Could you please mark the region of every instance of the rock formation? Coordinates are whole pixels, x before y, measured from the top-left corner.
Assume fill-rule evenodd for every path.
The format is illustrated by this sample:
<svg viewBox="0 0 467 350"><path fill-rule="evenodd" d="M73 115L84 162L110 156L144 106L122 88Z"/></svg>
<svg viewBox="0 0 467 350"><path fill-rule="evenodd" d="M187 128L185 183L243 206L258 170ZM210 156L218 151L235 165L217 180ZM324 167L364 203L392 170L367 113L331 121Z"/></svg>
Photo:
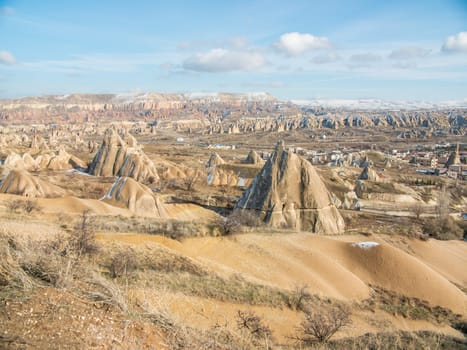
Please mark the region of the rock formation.
<svg viewBox="0 0 467 350"><path fill-rule="evenodd" d="M0 193L14 194L29 197L59 197L64 195L65 191L59 187L37 178L33 176L25 170L11 170L1 183L0 188Z"/></svg>
<svg viewBox="0 0 467 350"><path fill-rule="evenodd" d="M252 150L251 149L247 156L243 161L244 164L252 164L259 165L264 164L264 160L258 155L256 151Z"/></svg>
<svg viewBox="0 0 467 350"><path fill-rule="evenodd" d="M380 179L378 175L371 167L367 166L366 166L361 173L358 178L358 180L365 180L377 182L381 180Z"/></svg>
<svg viewBox="0 0 467 350"><path fill-rule="evenodd" d="M284 144L281 140L277 145L272 155L236 204L235 209L240 210L254 210L262 220L274 227L288 227L298 230L329 234L336 234L344 232L344 221L332 201L330 194L314 168L309 162L293 153L285 150Z"/></svg>
<svg viewBox="0 0 467 350"><path fill-rule="evenodd" d="M206 165L207 168L210 168L221 164L225 164L225 161L215 152L213 152L210 157Z"/></svg>
<svg viewBox="0 0 467 350"><path fill-rule="evenodd" d="M124 136L125 141L120 137L114 127L110 127L105 133L103 141L97 153L93 159L89 168L89 174L97 176L126 176L131 177L140 182L146 182L153 183L159 180L154 164L140 148L133 137L129 135Z"/></svg>
<svg viewBox="0 0 467 350"><path fill-rule="evenodd" d="M140 215L148 215L162 217L167 217L168 215L164 206L157 197L155 197L150 189L129 177L120 177L113 184L106 195L103 200L113 205L126 207L133 212Z"/></svg>

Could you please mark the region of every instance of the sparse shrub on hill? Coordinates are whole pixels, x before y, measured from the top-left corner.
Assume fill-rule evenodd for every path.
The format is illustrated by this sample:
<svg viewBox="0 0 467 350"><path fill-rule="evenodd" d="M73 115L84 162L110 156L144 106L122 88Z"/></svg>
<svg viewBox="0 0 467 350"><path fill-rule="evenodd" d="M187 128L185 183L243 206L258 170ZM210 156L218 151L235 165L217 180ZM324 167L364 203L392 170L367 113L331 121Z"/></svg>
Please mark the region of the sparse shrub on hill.
<svg viewBox="0 0 467 350"><path fill-rule="evenodd" d="M244 210L234 210L230 215L226 217L222 217L217 221L217 225L220 231L221 235L228 235L243 232L249 228L254 228L262 226L263 222L253 212Z"/></svg>
<svg viewBox="0 0 467 350"><path fill-rule="evenodd" d="M30 200L26 200L23 204L23 208L26 213L31 213L32 211L36 211L40 212L42 209L37 202L37 201Z"/></svg>
<svg viewBox="0 0 467 350"><path fill-rule="evenodd" d="M22 206L22 202L24 201L17 199L13 199L6 201L6 203L5 204L7 209L11 212L17 212Z"/></svg>
<svg viewBox="0 0 467 350"><path fill-rule="evenodd" d="M131 249L127 249L117 253L113 256L109 267L112 278L123 277L121 276L126 276L136 269L137 264L135 252Z"/></svg>
<svg viewBox="0 0 467 350"><path fill-rule="evenodd" d="M237 327L241 333L255 345L258 346L264 346L264 349L269 349L271 341L272 335L272 331L270 327L266 325L260 317L251 311L244 312L238 309L236 323L237 321Z"/></svg>
<svg viewBox="0 0 467 350"><path fill-rule="evenodd" d="M322 306L318 307L312 306L307 306L305 309L305 318L298 329L298 333L295 339L305 345L310 345L317 342L322 343L327 341L338 331L351 323L350 313L347 308L340 306Z"/></svg>
<svg viewBox="0 0 467 350"><path fill-rule="evenodd" d="M96 241L95 232L91 222L91 220L87 211L83 211L80 217L79 221L75 226L71 233L70 242L70 248L76 252L78 256L86 255L90 255L98 251L98 246Z"/></svg>
<svg viewBox="0 0 467 350"><path fill-rule="evenodd" d="M439 240L445 240L462 239L464 234L464 230L450 217L449 216L442 218L435 218L427 219L424 223L422 229L424 234Z"/></svg>
<svg viewBox="0 0 467 350"><path fill-rule="evenodd" d="M33 212L34 211L40 212L42 209L37 202L38 201L27 199L29 200L15 199L11 199L6 202L6 206L9 211L15 213L13 212L18 212L19 210L24 211L24 212L29 214Z"/></svg>
<svg viewBox="0 0 467 350"><path fill-rule="evenodd" d="M308 303L312 300L312 295L307 291L307 287L308 286L305 285L301 286L296 286L290 294L287 300L287 306L293 310L302 311L303 311L307 304Z"/></svg>

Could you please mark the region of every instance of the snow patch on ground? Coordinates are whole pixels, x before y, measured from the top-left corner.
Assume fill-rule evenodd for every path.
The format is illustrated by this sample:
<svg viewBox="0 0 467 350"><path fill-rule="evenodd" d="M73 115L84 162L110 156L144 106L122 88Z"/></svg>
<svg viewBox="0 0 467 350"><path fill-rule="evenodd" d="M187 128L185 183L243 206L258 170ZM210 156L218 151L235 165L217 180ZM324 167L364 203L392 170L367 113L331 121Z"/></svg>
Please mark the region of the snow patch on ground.
<svg viewBox="0 0 467 350"><path fill-rule="evenodd" d="M379 243L371 241L368 241L364 242L358 242L352 243L352 246L355 246L364 249L369 249L379 245Z"/></svg>

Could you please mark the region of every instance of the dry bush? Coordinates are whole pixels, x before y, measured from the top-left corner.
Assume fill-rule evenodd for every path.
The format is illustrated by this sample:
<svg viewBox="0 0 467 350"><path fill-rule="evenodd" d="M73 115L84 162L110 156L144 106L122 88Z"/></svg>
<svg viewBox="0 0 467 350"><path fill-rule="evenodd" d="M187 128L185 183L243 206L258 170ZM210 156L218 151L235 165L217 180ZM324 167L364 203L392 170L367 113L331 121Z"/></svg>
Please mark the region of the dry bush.
<svg viewBox="0 0 467 350"><path fill-rule="evenodd" d="M37 202L38 201L28 200L27 200L23 202L23 204L22 209L28 214L34 211L40 212L42 209Z"/></svg>
<svg viewBox="0 0 467 350"><path fill-rule="evenodd" d="M293 310L297 310L304 311L304 309L312 299L313 298L311 294L307 291L307 287L308 286L305 285L301 286L296 286L290 294L287 300L287 306Z"/></svg>
<svg viewBox="0 0 467 350"><path fill-rule="evenodd" d="M42 209L37 202L37 201L32 200L13 199L6 201L6 206L9 211L12 212L16 212L19 210L21 210L29 214L33 212L34 211L40 212Z"/></svg>
<svg viewBox="0 0 467 350"><path fill-rule="evenodd" d="M439 240L450 240L463 239L464 231L451 217L447 216L446 217L438 218L427 219L422 226L422 230L424 234Z"/></svg>
<svg viewBox="0 0 467 350"><path fill-rule="evenodd" d="M93 271L89 271L85 280L89 287L84 293L88 298L92 300L96 303L101 304L108 307L115 307L125 312L126 312L130 309L125 296L122 292L118 285L107 279L100 274Z"/></svg>
<svg viewBox="0 0 467 350"><path fill-rule="evenodd" d="M98 246L96 240L95 232L93 227L89 216L87 211L84 211L81 215L79 221L75 226L71 233L70 242L70 248L74 250L78 256L87 255L92 255L98 251Z"/></svg>
<svg viewBox="0 0 467 350"><path fill-rule="evenodd" d="M244 232L247 227L251 228L263 226L263 222L259 218L254 212L246 210L234 210L230 215L226 217L222 217L217 220L216 224L222 236L223 235L227 235Z"/></svg>
<svg viewBox="0 0 467 350"><path fill-rule="evenodd" d="M350 313L347 308L340 306L330 306L326 307L322 306L313 308L309 306L305 308L305 318L302 322L298 330L298 334L295 339L306 345L309 345L318 342L320 343L327 342L337 331L351 323Z"/></svg>
<svg viewBox="0 0 467 350"><path fill-rule="evenodd" d="M64 287L72 280L77 262L73 257L67 255L67 242L61 237L56 237L40 240L25 236L14 236L2 233L0 240L3 242L1 251L2 261L0 271L0 279L1 283L19 289L26 289L38 284L46 284L58 287Z"/></svg>
<svg viewBox="0 0 467 350"><path fill-rule="evenodd" d="M133 271L137 268L137 260L135 252L131 249L127 249L117 253L112 257L109 268L110 272L112 278L115 278L129 275Z"/></svg>
<svg viewBox="0 0 467 350"><path fill-rule="evenodd" d="M247 333L246 334L247 339L251 339L252 343L257 346L264 345L264 349L269 349L271 341L272 335L272 331L270 327L264 324L261 318L252 311L244 312L238 309L236 323L237 321L237 327L243 334Z"/></svg>
<svg viewBox="0 0 467 350"><path fill-rule="evenodd" d="M18 238L2 230L0 233L0 285L5 291L6 288L15 289L29 289L33 284L31 277L20 267L20 258L18 250Z"/></svg>
<svg viewBox="0 0 467 350"><path fill-rule="evenodd" d="M17 212L22 206L22 202L24 201L17 199L12 199L5 202L6 208L11 212Z"/></svg>

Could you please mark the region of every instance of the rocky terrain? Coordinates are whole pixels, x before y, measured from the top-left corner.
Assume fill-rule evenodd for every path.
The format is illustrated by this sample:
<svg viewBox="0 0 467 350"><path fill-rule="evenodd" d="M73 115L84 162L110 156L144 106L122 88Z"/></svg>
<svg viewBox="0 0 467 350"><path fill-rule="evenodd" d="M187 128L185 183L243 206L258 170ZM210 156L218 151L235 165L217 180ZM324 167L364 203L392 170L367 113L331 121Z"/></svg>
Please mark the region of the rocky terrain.
<svg viewBox="0 0 467 350"><path fill-rule="evenodd" d="M281 102L267 94L152 94L110 95L51 96L0 101L0 330L0 348L177 349L319 349L386 348L409 349L432 348L461 349L466 347L467 295L465 220L462 215L467 211L467 185L463 178L465 163L465 109L378 110L347 110ZM413 161L412 152L424 161L428 152L438 152L437 175L419 172L425 168ZM317 323L339 325L324 341L306 327Z"/></svg>

